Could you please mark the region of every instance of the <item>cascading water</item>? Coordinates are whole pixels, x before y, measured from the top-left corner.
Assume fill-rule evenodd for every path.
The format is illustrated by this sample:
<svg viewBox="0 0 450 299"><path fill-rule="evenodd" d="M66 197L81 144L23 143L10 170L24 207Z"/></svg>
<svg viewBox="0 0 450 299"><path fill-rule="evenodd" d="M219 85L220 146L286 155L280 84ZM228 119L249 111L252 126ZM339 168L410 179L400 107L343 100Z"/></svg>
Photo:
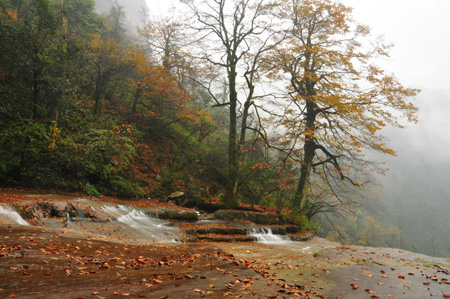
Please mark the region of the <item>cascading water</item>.
<svg viewBox="0 0 450 299"><path fill-rule="evenodd" d="M290 238L285 236L273 234L272 230L269 228L267 229L252 229L248 234L255 237L257 240L257 242L268 244L285 244L291 242Z"/></svg>
<svg viewBox="0 0 450 299"><path fill-rule="evenodd" d="M112 221L116 221L122 223L135 230L146 239L162 242L178 242L179 238L178 236L179 232L176 228L168 227L166 222L155 217L149 216L142 211L130 208L122 205L116 206L105 206L99 209L109 216Z"/></svg>
<svg viewBox="0 0 450 299"><path fill-rule="evenodd" d="M6 218L5 220L9 221L9 222L21 225L31 225L21 217L17 212L12 209L8 207L6 207L6 208L1 205L0 206L0 218ZM1 219L0 221L1 223Z"/></svg>

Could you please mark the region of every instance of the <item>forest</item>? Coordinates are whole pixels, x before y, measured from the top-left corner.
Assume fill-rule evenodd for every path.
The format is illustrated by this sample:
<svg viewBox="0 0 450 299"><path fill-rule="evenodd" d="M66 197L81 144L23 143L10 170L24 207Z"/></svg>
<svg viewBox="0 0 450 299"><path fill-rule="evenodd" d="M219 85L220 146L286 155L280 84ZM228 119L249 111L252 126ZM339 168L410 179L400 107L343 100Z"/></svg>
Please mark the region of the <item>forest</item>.
<svg viewBox="0 0 450 299"><path fill-rule="evenodd" d="M192 201L219 204L229 208L266 206L331 239L359 245L396 247L417 251L417 246L399 225L386 217L387 206L373 199L372 192L376 178L386 170L369 152L380 153L381 160L395 155L382 133L384 127L404 127L407 122L416 123L418 109L411 103L420 90L403 86L395 76L386 73L376 65L376 59L388 56L390 45L371 36L369 28L353 21L350 8L332 0L278 1L249 0L241 1L212 0L207 6L202 1L183 0L185 13L149 18L144 26L130 34L121 6L116 5L106 14L96 13L94 0L0 0L0 181L2 186L48 189L130 198L165 198L174 192L183 192ZM448 256L448 252L441 245L435 255Z"/></svg>

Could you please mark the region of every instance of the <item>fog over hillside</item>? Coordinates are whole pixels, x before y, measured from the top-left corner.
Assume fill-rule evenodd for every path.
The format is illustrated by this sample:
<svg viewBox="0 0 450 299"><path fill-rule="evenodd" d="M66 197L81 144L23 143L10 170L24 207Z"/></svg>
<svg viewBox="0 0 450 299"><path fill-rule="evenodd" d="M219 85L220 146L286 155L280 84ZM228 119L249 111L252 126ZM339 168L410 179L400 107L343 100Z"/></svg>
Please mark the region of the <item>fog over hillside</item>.
<svg viewBox="0 0 450 299"><path fill-rule="evenodd" d="M126 27L134 33L137 27L143 27L146 17L148 13L148 8L147 4L145 0L134 0L130 1L124 0L95 0L97 10L103 14L108 14L113 6L117 5L123 9L125 19L124 22Z"/></svg>
<svg viewBox="0 0 450 299"><path fill-rule="evenodd" d="M379 158L387 162L386 167L390 169L384 177L379 178L384 202L388 208L388 217L393 225L399 226L416 244L419 250L428 254L449 256L450 250L450 218L448 214L450 207L450 138L450 124L447 112L450 111L450 90L439 90L425 89L418 97L415 104L419 107L419 124L411 124L405 129L387 128L384 133L390 138L390 146L397 151L397 157L390 157L384 156Z"/></svg>

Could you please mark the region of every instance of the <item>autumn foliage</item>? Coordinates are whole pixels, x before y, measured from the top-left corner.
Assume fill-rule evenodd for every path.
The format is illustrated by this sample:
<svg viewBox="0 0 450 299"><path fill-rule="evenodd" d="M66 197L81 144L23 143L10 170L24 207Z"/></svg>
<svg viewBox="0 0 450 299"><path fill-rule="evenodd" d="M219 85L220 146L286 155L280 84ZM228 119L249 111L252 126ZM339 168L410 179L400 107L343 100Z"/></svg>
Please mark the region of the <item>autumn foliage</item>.
<svg viewBox="0 0 450 299"><path fill-rule="evenodd" d="M366 157L368 150L395 155L380 132L384 126L404 126L403 119L415 123L417 110L410 101L419 91L404 87L397 78L376 66L376 59L388 56L390 45L379 39L371 40L369 27L353 22L350 8L337 1L327 0L253 0L237 1L215 0L210 3L199 1L182 1L190 11L181 17L152 16L135 37L126 32L116 7L108 16L96 14L92 1L84 0L67 4L63 12L54 1L21 1L0 1L0 33L2 46L0 50L0 179L4 185L27 186L82 191L92 195L112 195L143 198L165 197L175 191L185 192L188 198L199 201L214 199L229 207L254 209L258 205L266 205L279 212L302 214L309 219L318 214L332 212L349 205L350 191L364 188L373 181L371 173L384 171Z"/></svg>

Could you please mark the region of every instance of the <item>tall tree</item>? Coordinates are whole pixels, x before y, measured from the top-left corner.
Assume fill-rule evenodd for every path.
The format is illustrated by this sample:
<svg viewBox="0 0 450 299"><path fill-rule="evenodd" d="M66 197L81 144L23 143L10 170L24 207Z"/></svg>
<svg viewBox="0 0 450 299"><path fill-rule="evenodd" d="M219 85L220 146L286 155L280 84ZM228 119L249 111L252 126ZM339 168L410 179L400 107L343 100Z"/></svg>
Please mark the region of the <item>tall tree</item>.
<svg viewBox="0 0 450 299"><path fill-rule="evenodd" d="M238 184L239 165L242 152L242 146L246 139L246 131L248 127L248 120L250 109L254 104L256 79L260 61L260 55L269 49L268 43L272 36L268 31L270 19L264 19L265 6L263 0L219 0L207 1L183 0L197 17L197 24L194 28L200 33L201 39L206 48L202 48L201 59L211 66L225 71L225 78L222 82L226 87L225 93L227 97L224 101L215 96L219 88L213 82L218 76L203 84L216 102L216 107L227 107L229 112L229 129L227 153L227 178L224 202L229 207L238 205L236 195Z"/></svg>
<svg viewBox="0 0 450 299"><path fill-rule="evenodd" d="M285 139L298 141L296 154L300 163L299 179L293 202L297 210L306 214L310 217L324 209L332 207L324 202L324 197L333 197L338 206L342 201L337 190L343 181L353 186L362 187L368 182L357 170L360 166L376 165L364 157L363 150L373 150L387 154L396 155L394 151L387 146L380 131L386 124L401 127L399 120L403 115L409 122L415 122L417 109L408 100L417 94L418 90L404 87L393 75L389 75L372 63L375 57L388 57L389 45L385 45L380 38L371 43L364 42L370 33L368 28L354 23L351 17L351 9L333 0L280 0L277 9L277 14L288 27L286 41L274 51L268 65L272 72L288 82L287 104L281 121L286 131Z"/></svg>

